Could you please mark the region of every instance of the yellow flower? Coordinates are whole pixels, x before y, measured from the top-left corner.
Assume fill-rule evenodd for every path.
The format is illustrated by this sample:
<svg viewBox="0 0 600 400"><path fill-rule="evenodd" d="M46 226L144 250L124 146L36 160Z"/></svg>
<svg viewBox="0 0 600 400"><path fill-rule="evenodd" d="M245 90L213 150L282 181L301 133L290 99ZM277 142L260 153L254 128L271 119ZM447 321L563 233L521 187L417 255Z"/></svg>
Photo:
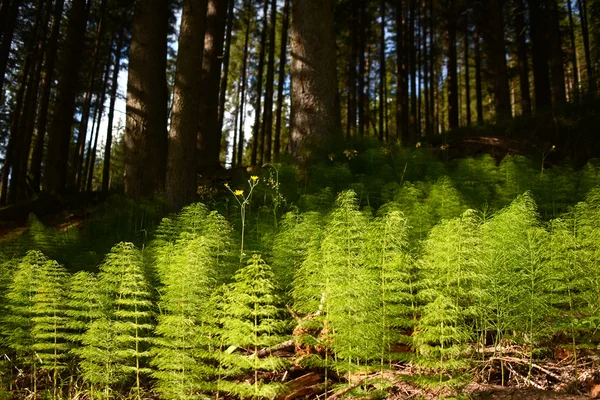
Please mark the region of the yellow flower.
<svg viewBox="0 0 600 400"><path fill-rule="evenodd" d="M259 177L255 175L253 175L252 177L251 175L251 180L255 182L259 179Z"/></svg>
<svg viewBox="0 0 600 400"><path fill-rule="evenodd" d="M552 151L556 149L556 147L554 144L551 148L551 152Z"/></svg>
<svg viewBox="0 0 600 400"><path fill-rule="evenodd" d="M243 190L235 190L234 194L237 196L243 196L244 192Z"/></svg>
<svg viewBox="0 0 600 400"><path fill-rule="evenodd" d="M416 148L422 147L421 146L421 142L417 142L416 144Z"/></svg>
<svg viewBox="0 0 600 400"><path fill-rule="evenodd" d="M229 188L229 184L227 183L226 183L223 185L227 188Z"/></svg>

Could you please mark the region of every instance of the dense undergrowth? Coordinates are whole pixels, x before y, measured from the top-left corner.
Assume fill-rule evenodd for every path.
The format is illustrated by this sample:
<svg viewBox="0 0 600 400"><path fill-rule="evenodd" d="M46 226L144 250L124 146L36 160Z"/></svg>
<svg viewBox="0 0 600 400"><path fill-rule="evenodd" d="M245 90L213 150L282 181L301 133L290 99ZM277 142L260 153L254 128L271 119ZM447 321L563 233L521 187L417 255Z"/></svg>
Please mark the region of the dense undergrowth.
<svg viewBox="0 0 600 400"><path fill-rule="evenodd" d="M418 383L455 386L468 379L487 345L500 358L508 347L519 345L531 371L534 360L551 357L556 347L566 348L574 357L597 350L600 340L600 167L594 160L578 171L565 164L545 169L520 156L508 156L498 163L488 155L442 163L421 149L409 150L390 147L359 152L351 149L329 155L329 160L312 168L310 180L298 176L292 166L269 167L246 183L228 182L228 190L205 190L204 203L194 204L156 224L162 207L155 204L137 205L114 198L82 228L61 229L46 227L31 215L27 233L2 242L0 274L0 398L143 398L188 399L208 397L272 398L285 390L281 373L301 368L323 372L325 390L334 389L354 373L386 370L411 363ZM297 356L284 358L267 349L293 338ZM501 368L501 382L508 381L508 372Z"/></svg>

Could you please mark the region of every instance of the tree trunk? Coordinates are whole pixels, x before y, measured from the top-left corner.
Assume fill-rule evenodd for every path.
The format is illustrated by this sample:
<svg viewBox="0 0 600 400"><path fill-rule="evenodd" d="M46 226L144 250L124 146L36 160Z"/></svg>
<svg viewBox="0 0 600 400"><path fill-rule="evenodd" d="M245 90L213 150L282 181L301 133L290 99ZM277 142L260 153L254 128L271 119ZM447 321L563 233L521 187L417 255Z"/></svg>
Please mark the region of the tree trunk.
<svg viewBox="0 0 600 400"><path fill-rule="evenodd" d="M346 140L349 141L351 137L355 136L356 130L356 122L357 114L356 110L357 104L357 66L359 39L358 38L359 33L358 16L358 0L351 0L350 4L351 10L351 14L349 24L350 56L348 62L348 77L347 100L347 113L346 136Z"/></svg>
<svg viewBox="0 0 600 400"><path fill-rule="evenodd" d="M424 97L425 135L431 135L430 104L431 100L429 89L430 84L429 70L429 66L428 64L430 60L429 54L430 48L427 44L429 22L428 24L428 9L427 4L423 4L423 89Z"/></svg>
<svg viewBox="0 0 600 400"><path fill-rule="evenodd" d="M263 13L261 34L259 56L259 61L257 71L256 103L254 108L255 120L253 128L253 137L251 159L251 164L252 166L256 165L259 158L262 160L264 149L264 139L261 135L261 122L263 77L265 57L268 17L268 0L263 0Z"/></svg>
<svg viewBox="0 0 600 400"><path fill-rule="evenodd" d="M273 118L273 103L274 81L275 57L275 36L276 26L277 4L276 0L272 0L271 5L271 18L269 30L269 50L267 66L264 111L264 121L262 127L262 133L261 135L264 139L264 162L271 162L272 148ZM259 164L263 164L263 158Z"/></svg>
<svg viewBox="0 0 600 400"><path fill-rule="evenodd" d="M487 57L490 73L493 78L494 92L494 102L496 114L496 118L502 120L510 119L512 116L510 93L510 87L508 77L508 71L506 59L506 50L504 39L503 0L491 0L483 5L482 3L478 8L477 14L478 18L477 22L480 26L480 31L483 39L484 47Z"/></svg>
<svg viewBox="0 0 600 400"><path fill-rule="evenodd" d="M287 47L289 24L290 0L285 0L284 6L282 28L281 34L280 53L278 77L278 94L277 103L276 120L274 146L274 159L277 160L279 159L281 144L281 132L283 108L283 94L285 78L285 68L287 61Z"/></svg>
<svg viewBox="0 0 600 400"><path fill-rule="evenodd" d="M44 185L44 190L52 194L56 194L65 191L66 185L69 150L75 105L75 99L82 57L89 8L87 7L86 0L73 0L72 2L64 50L61 56L58 81L58 92L53 115L52 124L49 131L48 150L45 164Z"/></svg>
<svg viewBox="0 0 600 400"><path fill-rule="evenodd" d="M196 175L196 159L197 153L194 147L197 142L198 125L201 120L211 119L213 123L209 125L213 130L210 135L204 130L199 137L205 138L205 145L215 133L217 120L217 109L219 74L215 74L217 58L222 49L222 40L220 48L212 48L204 59L207 63L203 63L203 52L207 43L214 44L214 38L208 38L217 33L208 29L209 21L217 17L216 3L211 0L207 10L207 0L184 0L181 22L171 118L171 123L168 138L168 150L166 181L166 195L170 210L174 212L193 201L197 192ZM197 95L203 91L206 98L207 91L211 90L214 115L198 114L201 96ZM211 75L211 71L213 75L212 89L202 85L212 83L206 81L206 75ZM208 146L202 146L201 151L206 151ZM204 42L197 38L205 38ZM205 60L212 57L215 60ZM208 108L200 109L206 112ZM221 0L221 4L228 5Z"/></svg>
<svg viewBox="0 0 600 400"><path fill-rule="evenodd" d="M483 106L482 81L481 60L480 42L479 31L477 27L474 34L475 52L475 63L476 97L477 124L481 126L484 125Z"/></svg>
<svg viewBox="0 0 600 400"><path fill-rule="evenodd" d="M2 27L0 47L0 102L2 102L4 97L4 92L3 87L13 37L16 23L18 17L21 0L13 0L9 1L7 0L6 6L3 2L3 9L5 9L5 15Z"/></svg>
<svg viewBox="0 0 600 400"><path fill-rule="evenodd" d="M448 71L448 119L450 129L458 128L459 124L458 95L458 84L457 61L456 34L456 19L457 19L454 0L449 0L448 8L447 27Z"/></svg>
<svg viewBox="0 0 600 400"><path fill-rule="evenodd" d="M169 13L169 0L145 0L139 2L132 23L132 36L129 53L129 70L127 94L127 115L124 142L124 173L125 195L135 199L152 196L163 187L166 167L168 97L166 75L167 34Z"/></svg>
<svg viewBox="0 0 600 400"><path fill-rule="evenodd" d="M564 105L566 101L565 76L564 72L562 44L559 19L557 0L546 0L548 11L547 9L548 23L548 41L550 49L550 64L553 98L554 105Z"/></svg>
<svg viewBox="0 0 600 400"><path fill-rule="evenodd" d="M291 71L292 86L291 101L292 112L291 121L291 155L302 164L306 163L316 145L322 148L338 135L340 129L336 111L335 99L337 90L336 51L332 0L305 0L292 3L291 52L292 56Z"/></svg>
<svg viewBox="0 0 600 400"><path fill-rule="evenodd" d="M243 154L245 141L244 132L245 103L247 83L247 73L248 53L251 23L251 4L250 0L246 0L244 10L245 10L246 22L245 39L244 43L243 58L241 77L242 83L240 113L240 125L238 139L238 150L237 154L238 160L237 165L242 167Z"/></svg>
<svg viewBox="0 0 600 400"><path fill-rule="evenodd" d="M125 29L121 29L115 50L114 59L113 72L111 82L110 104L109 107L106 140L103 164L102 187L102 192L106 194L109 190L110 178L110 169L112 145L112 137L114 114L115 105L118 86L118 76L119 74L125 33Z"/></svg>
<svg viewBox="0 0 600 400"><path fill-rule="evenodd" d="M382 142L386 139L384 132L385 132L384 122L385 100L386 74L386 68L385 47L386 43L385 36L385 28L386 24L385 17L385 6L386 8L385 0L381 0L381 6L380 45L380 61L379 59L380 66L379 75L380 79L379 84L379 141Z"/></svg>
<svg viewBox="0 0 600 400"><path fill-rule="evenodd" d="M523 0L516 0L515 19L515 32L517 48L517 54L519 69L519 74L521 97L521 107L523 115L530 115L532 111L529 78L529 72L528 53L526 40L525 11Z"/></svg>
<svg viewBox="0 0 600 400"><path fill-rule="evenodd" d="M466 120L467 126L470 126L472 121L471 105L470 86L470 76L469 53L469 48L470 44L469 37L469 22L467 17L465 21L464 44L464 57L465 79L465 93L466 115Z"/></svg>
<svg viewBox="0 0 600 400"><path fill-rule="evenodd" d="M396 105L396 119L397 129L396 134L402 145L407 145L409 139L408 136L409 125L408 114L408 75L406 51L405 38L406 32L403 3L399 0L396 4L396 43L397 71Z"/></svg>
<svg viewBox="0 0 600 400"><path fill-rule="evenodd" d="M432 125L431 134L437 134L438 130L437 125L435 114L436 101L435 100L435 89L437 85L436 77L435 72L435 56L434 25L434 7L433 2L429 2L429 22L430 26L429 33L430 38L429 67L430 71L429 75L430 83L429 91L430 105L430 116L432 120Z"/></svg>
<svg viewBox="0 0 600 400"><path fill-rule="evenodd" d="M417 109L416 66L416 48L415 44L416 22L416 0L409 0L409 39L408 41L409 51L410 89L410 123L409 127L410 135L410 142L415 144L416 140Z"/></svg>
<svg viewBox="0 0 600 400"><path fill-rule="evenodd" d="M47 127L48 116L50 99L54 77L54 72L58 46L58 39L64 5L64 0L57 0L55 4L52 18L51 31L48 41L41 92L39 111L38 124L32 151L31 161L31 165L29 173L32 188L37 192L40 188L41 180L41 167L43 155L44 144Z"/></svg>
<svg viewBox="0 0 600 400"><path fill-rule="evenodd" d="M223 60L223 71L221 75L219 100L218 119L217 131L221 136L222 132L225 111L225 107L229 74L230 55L232 36L232 31L234 22L235 0L229 0L227 15L227 29L225 39L225 46Z"/></svg>
<svg viewBox="0 0 600 400"><path fill-rule="evenodd" d="M571 98L573 97L578 98L580 93L579 74L576 45L575 38L575 29L572 11L571 0L566 1L568 9L569 29L569 34L571 49L571 59L573 71L573 92Z"/></svg>
<svg viewBox="0 0 600 400"><path fill-rule="evenodd" d="M547 106L551 105L550 80L548 65L548 59L547 44L544 26L544 11L541 6L540 0L528 0L529 8L531 40L532 40L532 62L533 68L535 104L536 110L540 110Z"/></svg>
<svg viewBox="0 0 600 400"><path fill-rule="evenodd" d="M208 6L202 5L206 11L205 21L202 25L202 36L190 37L190 41L195 40L199 37L204 37L204 58L201 52L198 61L202 67L200 86L196 88L196 95L199 99L199 103L195 102L199 106L200 118L194 113L198 126L197 135L198 157L198 172L204 173L208 170L216 170L220 165L219 159L221 144L221 131L219 127L219 90L224 39L227 17L227 1L219 0L208 0ZM194 46L202 51L202 42L200 46ZM195 75L186 75L192 77Z"/></svg>
<svg viewBox="0 0 600 400"><path fill-rule="evenodd" d="M74 153L72 168L72 182L77 189L85 187L85 172L83 169L84 151L87 135L88 125L92 100L92 96L96 82L96 73L99 68L100 56L100 47L102 43L105 27L104 19L106 12L107 0L102 0L100 5L99 16L94 48L92 55L92 62L84 102L82 108L81 120L78 131L76 149Z"/></svg>
<svg viewBox="0 0 600 400"><path fill-rule="evenodd" d="M97 146L102 118L103 116L104 107L103 106L105 102L110 70L110 51L106 63L106 67L102 81L102 88L96 106L98 115L93 147L89 155L90 159L87 170L87 180L86 191L91 194L92 190L92 187L95 165L97 150ZM112 49L114 39L112 39L109 49Z"/></svg>
<svg viewBox="0 0 600 400"><path fill-rule="evenodd" d="M358 58L359 56L358 77L358 124L359 136L362 140L364 136L366 123L365 102L365 91L369 89L365 87L366 57L366 32L368 23L367 19L366 6L364 1L359 1L360 7L360 18L358 31L359 41Z"/></svg>
<svg viewBox="0 0 600 400"><path fill-rule="evenodd" d="M579 12L582 34L586 64L588 90L590 94L595 93L595 73L593 64L591 58L588 21L587 12L588 12L586 0L577 0Z"/></svg>

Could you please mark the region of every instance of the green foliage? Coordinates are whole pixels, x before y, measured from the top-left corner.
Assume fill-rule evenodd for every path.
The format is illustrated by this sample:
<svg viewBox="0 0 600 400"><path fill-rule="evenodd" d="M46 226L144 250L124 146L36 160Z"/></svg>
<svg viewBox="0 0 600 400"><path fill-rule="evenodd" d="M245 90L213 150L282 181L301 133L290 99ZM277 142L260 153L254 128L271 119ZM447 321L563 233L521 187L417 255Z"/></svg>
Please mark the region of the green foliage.
<svg viewBox="0 0 600 400"><path fill-rule="evenodd" d="M258 352L262 348L268 347L279 343L285 339L286 322L283 318L284 312L281 307L276 288L274 284L275 278L271 269L262 259L259 255L253 255L246 266L236 272L234 279L225 295L225 302L222 337L223 343L231 349L225 353L232 356L221 359L227 368L236 371L253 371L254 377L252 385L248 383L240 383L228 381L220 382L221 390L239 395L241 397L255 397L266 398L271 397L278 389L276 384L269 384L258 380L259 371L270 371L282 369L285 365L278 357L269 355L265 358L260 358Z"/></svg>

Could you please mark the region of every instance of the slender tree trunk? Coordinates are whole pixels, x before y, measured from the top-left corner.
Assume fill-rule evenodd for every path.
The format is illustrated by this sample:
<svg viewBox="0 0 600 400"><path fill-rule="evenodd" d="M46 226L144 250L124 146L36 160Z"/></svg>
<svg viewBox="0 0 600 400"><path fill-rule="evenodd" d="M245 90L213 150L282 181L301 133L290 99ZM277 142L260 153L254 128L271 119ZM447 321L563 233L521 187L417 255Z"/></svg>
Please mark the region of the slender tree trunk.
<svg viewBox="0 0 600 400"><path fill-rule="evenodd" d="M107 89L109 77L111 60L110 52L106 63L106 67L103 79L101 93L99 93L99 99L96 104L98 116L96 124L96 130L94 138L94 143L89 155L90 159L87 170L87 180L86 191L91 194L92 188L94 173L96 159L98 139L99 137L100 128L104 110L103 106L106 100ZM112 49L114 38L111 42L109 49Z"/></svg>
<svg viewBox="0 0 600 400"><path fill-rule="evenodd" d="M237 161L237 150L238 132L237 128L238 126L238 122L240 118L240 85L239 80L236 84L235 100L236 110L235 108L234 127L234 134L232 147L232 151L231 168L235 168Z"/></svg>
<svg viewBox="0 0 600 400"><path fill-rule="evenodd" d="M427 43L428 35L428 9L427 4L423 4L423 87L424 101L425 131L425 135L431 135L430 116L430 102L431 101L429 94L430 94L429 89L430 84L429 77L429 67L428 63L430 59L429 56L429 48Z"/></svg>
<svg viewBox="0 0 600 400"><path fill-rule="evenodd" d="M526 40L525 11L525 7L522 0L516 0L515 19L515 33L517 45L517 54L519 69L519 74L521 97L521 106L523 115L530 115L532 111L529 78L529 73L528 52Z"/></svg>
<svg viewBox="0 0 600 400"><path fill-rule="evenodd" d="M468 16L465 20L465 40L464 45L465 49L465 103L467 111L467 126L470 126L472 117L471 114L471 77L469 67L469 48L470 44L469 35L469 19Z"/></svg>
<svg viewBox="0 0 600 400"><path fill-rule="evenodd" d="M261 121L263 80L263 76L265 59L268 18L268 9L269 1L265 0L263 2L263 13L261 34L259 56L259 61L257 71L257 84L256 101L254 109L255 113L255 120L253 128L253 137L251 159L251 164L252 166L256 165L259 158L262 160L264 149L264 139L261 135Z"/></svg>
<svg viewBox="0 0 600 400"><path fill-rule="evenodd" d="M595 75L594 66L591 59L591 55L589 35L588 17L587 14L588 12L586 0L577 0L579 12L581 26L582 32L582 37L584 46L584 50L586 62L587 79L588 85L588 90L591 94L595 93Z"/></svg>
<svg viewBox="0 0 600 400"><path fill-rule="evenodd" d="M52 194L56 194L64 191L66 187L68 161L71 130L75 108L75 99L82 57L89 8L84 0L73 0L72 2L64 50L61 56L58 81L58 92L54 110L52 124L49 131L48 151L45 164L44 185L44 190Z"/></svg>
<svg viewBox="0 0 600 400"><path fill-rule="evenodd" d="M108 114L108 118L103 165L102 186L102 193L108 193L110 181L110 169L112 146L112 138L114 114L115 105L118 87L118 77L120 69L122 53L122 49L124 44L125 32L124 27L119 34L117 45L115 49L114 60L111 83L110 102Z"/></svg>
<svg viewBox="0 0 600 400"><path fill-rule="evenodd" d="M435 68L435 59L434 22L434 7L433 2L429 2L429 27L430 25L429 34L430 42L429 61L429 67L430 71L429 75L430 83L429 87L430 109L430 116L432 123L431 134L437 134L438 130L435 115L435 89L437 85L436 81Z"/></svg>
<svg viewBox="0 0 600 400"><path fill-rule="evenodd" d="M58 43L58 39L64 5L64 0L57 0L54 6L50 34L48 42L44 67L44 73L42 79L38 123L34 141L31 159L31 165L29 173L32 188L37 192L40 188L41 180L41 166L42 162L45 138L47 127L50 99L54 77L55 63L57 55Z"/></svg>
<svg viewBox="0 0 600 400"><path fill-rule="evenodd" d="M410 135L410 142L412 143L416 142L417 130L416 132L417 122L417 90L416 83L417 79L416 74L416 66L417 62L416 55L415 37L416 29L416 0L409 0L409 38L408 42L409 50L410 88L410 123L409 127Z"/></svg>
<svg viewBox="0 0 600 400"><path fill-rule="evenodd" d="M366 61L366 33L368 21L367 19L366 6L364 1L359 1L360 7L359 35L359 44L358 55L359 59L358 74L358 123L359 137L362 139L365 133L366 119L365 107L366 103L365 95L365 91L369 89L365 85Z"/></svg>
<svg viewBox="0 0 600 400"><path fill-rule="evenodd" d="M474 34L475 52L475 69L476 91L476 101L477 121L478 125L482 126L484 124L483 107L482 78L481 61L480 40L479 35L479 31L477 27Z"/></svg>
<svg viewBox="0 0 600 400"><path fill-rule="evenodd" d="M534 82L535 106L537 111L551 105L550 80L548 65L548 60L547 43L544 26L544 11L541 6L540 0L528 0L531 32L532 48L532 59Z"/></svg>
<svg viewBox="0 0 600 400"><path fill-rule="evenodd" d="M227 15L227 29L225 39L225 46L223 60L223 70L221 76L219 100L218 119L218 124L217 128L218 132L222 132L224 117L229 73L230 55L232 36L232 31L234 22L235 2L234 0L229 0Z"/></svg>
<svg viewBox="0 0 600 400"><path fill-rule="evenodd" d="M245 38L243 54L242 73L241 81L242 79L241 100L240 111L241 115L240 120L240 125L238 139L238 150L237 155L238 159L237 166L243 166L243 153L245 141L244 133L245 107L247 80L247 73L248 53L250 33L251 23L251 4L250 0L246 0L245 7L244 6L245 11L246 23Z"/></svg>
<svg viewBox="0 0 600 400"><path fill-rule="evenodd" d="M448 112L449 124L450 130L459 127L458 92L457 54L456 41L456 13L454 0L449 0L448 7L447 30L448 68Z"/></svg>
<svg viewBox="0 0 600 400"><path fill-rule="evenodd" d="M80 189L82 192L86 190L87 186L87 179L90 168L92 157L93 147L93 143L97 141L97 128L100 124L101 115L101 111L102 105L100 104L102 96L99 90L95 95L93 109L92 120L92 124L90 130L90 139L87 143L87 152L84 153L84 157L85 159L82 171L81 173L83 177Z"/></svg>
<svg viewBox="0 0 600 400"><path fill-rule="evenodd" d="M166 181L166 196L171 211L177 211L194 200L197 189L196 179L197 153L193 146L197 143L198 125L200 120L211 118L214 122L211 127L216 130L217 115L218 81L219 74L214 74L211 78L216 78L211 93L215 106L211 108L215 115L206 115L199 116L198 111L201 102L198 94L202 90L207 91L211 89L201 84L206 83L206 75L211 75L211 70L207 71L203 62L203 55L207 42L215 42L207 37L212 35L208 28L210 19L218 17L213 0L207 9L207 0L184 0L183 5L179 42L170 130L168 140L168 151ZM212 53L207 53L204 59L214 57L214 60L207 62L211 67L215 67L214 62L222 49L222 41L220 48L211 49ZM201 132L200 137L211 140L205 136L208 132ZM205 38L204 42L197 38ZM227 4L221 0L220 4ZM206 149L202 146L201 151Z"/></svg>
<svg viewBox="0 0 600 400"><path fill-rule="evenodd" d="M336 50L334 29L333 0L304 0L292 3L291 51L292 57L291 72L292 86L291 105L292 109L291 128L291 152L294 158L302 164L306 163L317 143L321 148L338 135L340 128L336 112L337 75L336 66Z"/></svg>
<svg viewBox="0 0 600 400"><path fill-rule="evenodd" d="M94 48L92 55L92 63L84 101L82 108L82 112L81 119L78 131L76 149L73 160L72 183L77 188L83 188L85 185L85 172L83 169L84 155L84 151L87 135L88 125L92 100L92 95L96 81L96 75L100 66L100 48L102 44L105 28L105 20L106 8L108 0L102 0L100 7L99 16Z"/></svg>
<svg viewBox="0 0 600 400"><path fill-rule="evenodd" d="M396 57L397 68L396 75L396 81L397 85L396 92L396 139L400 141L405 146L408 142L408 111L407 107L408 103L407 76L408 71L407 67L404 37L405 39L405 23L403 5L402 1L398 0L396 4Z"/></svg>
<svg viewBox="0 0 600 400"><path fill-rule="evenodd" d="M558 10L558 5L556 0L546 0L548 20L548 42L550 46L550 64L552 87L554 105L564 105L566 101L565 75L564 70L562 44L559 19Z"/></svg>
<svg viewBox="0 0 600 400"><path fill-rule="evenodd" d="M209 0L207 5L202 6L207 10L205 19L206 23L202 25L204 41L204 56L198 59L202 68L200 85L196 88L196 95L199 99L200 118L197 118L198 129L197 134L198 158L198 172L204 173L208 170L217 170L220 166L221 131L219 127L219 102L221 70L221 65L223 58L223 48L227 17L227 1L219 0ZM197 37L188 39L197 41Z"/></svg>
<svg viewBox="0 0 600 400"><path fill-rule="evenodd" d="M264 155L264 160L261 156L261 166L265 162L271 162L272 148L273 120L273 104L275 57L275 35L276 27L277 5L276 0L271 0L271 18L269 30L269 50L267 66L264 111L264 121L262 127L262 134L265 151L260 153Z"/></svg>
<svg viewBox="0 0 600 400"><path fill-rule="evenodd" d="M20 5L23 0L5 0L7 4L3 3L3 8L5 11L5 17L2 25L0 48L0 102L2 102L4 98L4 93L3 86L6 74L7 67L16 23L18 17Z"/></svg>
<svg viewBox="0 0 600 400"><path fill-rule="evenodd" d="M572 9L571 0L567 0L566 3L567 3L569 24L569 36L571 48L571 59L573 71L573 89L575 99L579 98L580 90L579 75L579 71L577 57L577 52L575 38L575 27L573 17Z"/></svg>
<svg viewBox="0 0 600 400"><path fill-rule="evenodd" d="M380 45L380 57L379 64L380 62L379 97L379 141L382 142L386 139L384 134L385 130L384 124L385 98L386 76L386 57L385 59L386 49L385 31L386 23L385 9L386 7L385 0L381 0L381 6Z"/></svg>
<svg viewBox="0 0 600 400"><path fill-rule="evenodd" d="M277 103L276 120L274 144L274 159L277 160L279 159L281 144L282 112L283 114L283 94L285 78L285 68L287 60L287 48L289 24L290 0L285 0L284 6L282 27L280 49L279 69L278 76L278 94Z"/></svg>
<svg viewBox="0 0 600 400"><path fill-rule="evenodd" d="M165 177L168 137L167 133L168 97L166 75L167 36L169 12L169 0L145 0L138 3L132 24L132 36L129 53L129 69L127 95L127 115L124 142L124 173L125 195L135 199L149 197L162 190Z"/></svg>
<svg viewBox="0 0 600 400"><path fill-rule="evenodd" d="M350 38L350 56L348 62L348 78L347 101L347 113L346 136L347 141L356 134L357 102L357 67L359 39L358 10L358 0L351 0L350 4L351 10L349 40Z"/></svg>

